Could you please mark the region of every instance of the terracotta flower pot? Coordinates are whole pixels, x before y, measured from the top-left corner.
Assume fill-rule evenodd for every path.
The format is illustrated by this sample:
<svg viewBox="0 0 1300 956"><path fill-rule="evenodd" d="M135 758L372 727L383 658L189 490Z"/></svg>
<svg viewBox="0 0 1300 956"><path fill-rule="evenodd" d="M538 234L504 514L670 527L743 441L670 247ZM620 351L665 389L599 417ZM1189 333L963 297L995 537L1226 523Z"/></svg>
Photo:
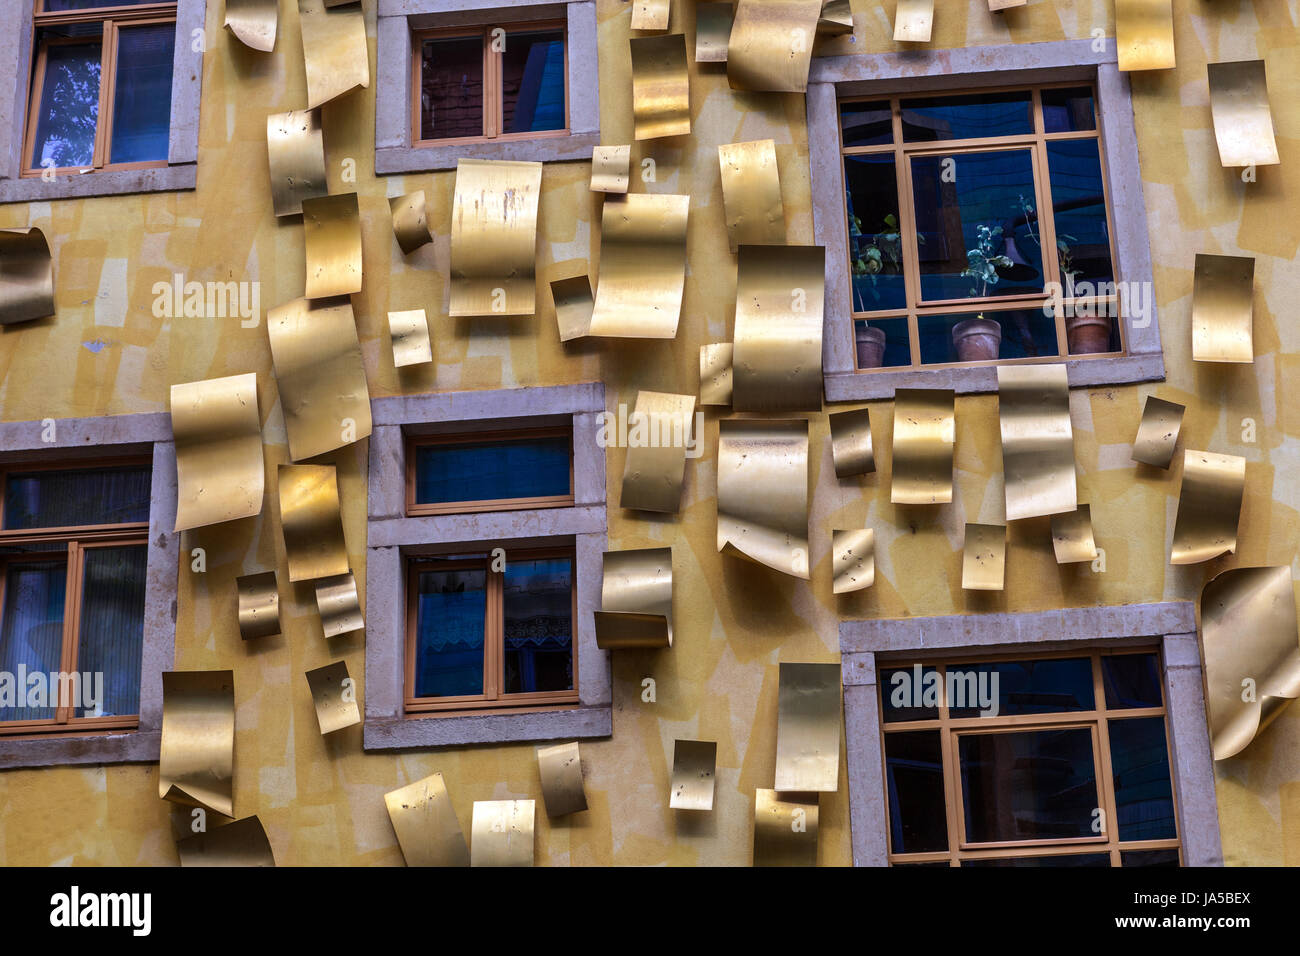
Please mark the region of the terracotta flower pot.
<svg viewBox="0 0 1300 956"><path fill-rule="evenodd" d="M886 341L885 332L881 329L864 325L857 325L855 331L857 362L858 368L879 368L882 364Z"/></svg>
<svg viewBox="0 0 1300 956"><path fill-rule="evenodd" d="M995 360L999 357L1002 332L1000 324L994 320L978 317L957 322L952 328L952 338L958 361L962 362Z"/></svg>
<svg viewBox="0 0 1300 956"><path fill-rule="evenodd" d="M1111 338L1112 318L1107 315L1076 316L1067 316L1066 321L1067 340L1069 352L1073 355L1110 352L1111 348Z"/></svg>

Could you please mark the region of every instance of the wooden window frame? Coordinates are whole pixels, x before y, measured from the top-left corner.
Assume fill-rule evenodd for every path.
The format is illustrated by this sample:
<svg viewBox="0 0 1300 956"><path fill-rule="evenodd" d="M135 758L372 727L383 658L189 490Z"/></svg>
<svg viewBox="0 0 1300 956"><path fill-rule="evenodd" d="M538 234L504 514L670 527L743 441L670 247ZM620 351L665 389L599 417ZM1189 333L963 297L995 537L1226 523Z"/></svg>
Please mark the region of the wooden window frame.
<svg viewBox="0 0 1300 956"><path fill-rule="evenodd" d="M844 216L847 221L847 156L894 154L900 237L903 243L903 272L907 303L906 308L850 312L849 322L905 318L908 327L910 362L906 365L854 369L862 374L1022 364L1058 363L1076 359L1111 359L1128 355L1127 331L1122 321L1114 323L1121 343L1117 351L1073 354L1069 352L1065 321L1066 310L1083 306L1118 314L1117 296L1063 297L1055 316L1058 355L926 364L921 362L919 317L1042 309L1052 298L1047 292L942 300L922 300L911 157L927 155L947 156L1012 149L1029 149L1033 161L1036 210L1043 258L1044 283L1062 285L1058 256L1046 253L1057 248L1047 143L1066 140L1095 140L1098 148L1113 280L1118 283L1119 264L1110 181L1100 112L1101 103L1096 79L997 86L968 90L918 91L876 95L867 94L836 97L837 114L845 103L888 103L891 111L893 140L890 144L844 147L841 123L839 150L846 195L840 197ZM1007 92L1030 92L1034 132L1004 136L908 143L903 140L902 101L908 100L987 95ZM1092 98L1096 126L1092 130L1046 133L1043 115L1042 90L1088 88ZM845 249L852 309L852 268L853 246L851 238Z"/></svg>
<svg viewBox="0 0 1300 956"><path fill-rule="evenodd" d="M1181 866L1183 857L1178 794L1164 657L1159 643L1018 653L966 654L934 660L907 658L877 661L881 673L917 663L937 670L945 688L947 667L1008 661L1088 659L1092 668L1094 707L1088 710L951 719L946 694L941 696L938 718L885 722L884 699L890 690L882 680L875 698L883 737L893 733L938 730L940 738L948 849L915 853L895 852L890 844L892 826L890 800L885 799L886 849L889 864L946 863L956 868L964 860L1048 857L1109 853L1111 867L1120 867L1122 852L1177 849ZM1094 766L1107 831L1099 836L990 843L970 843L965 834L964 796L959 768L959 740L964 734L1066 729L1079 727L1092 729ZM1164 722L1175 836L1169 839L1120 841L1109 742L1109 721L1159 716ZM1161 706L1142 708L1110 708L1106 703L1101 658L1155 653L1160 676ZM882 781L888 782L887 748L881 740Z"/></svg>

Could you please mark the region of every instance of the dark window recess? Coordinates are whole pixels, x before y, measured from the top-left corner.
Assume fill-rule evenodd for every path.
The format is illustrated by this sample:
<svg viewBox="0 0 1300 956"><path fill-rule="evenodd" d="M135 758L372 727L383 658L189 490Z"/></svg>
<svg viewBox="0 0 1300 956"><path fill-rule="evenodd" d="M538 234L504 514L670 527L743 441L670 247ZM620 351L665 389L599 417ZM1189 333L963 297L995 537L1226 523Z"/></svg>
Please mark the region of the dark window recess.
<svg viewBox="0 0 1300 956"><path fill-rule="evenodd" d="M1156 717L1109 720L1110 752L1120 841L1171 839L1177 835L1171 786L1164 717Z"/></svg>
<svg viewBox="0 0 1300 956"><path fill-rule="evenodd" d="M1103 656L1101 662L1106 705L1109 709L1130 709L1162 706L1163 701L1160 670L1157 656L1152 653Z"/></svg>
<svg viewBox="0 0 1300 956"><path fill-rule="evenodd" d="M169 146L172 69L176 28L172 23L119 28L112 136L109 161L115 164L167 160Z"/></svg>
<svg viewBox="0 0 1300 956"><path fill-rule="evenodd" d="M567 435L483 441L450 441L416 446L415 503L420 504L443 504L566 496L571 494L571 438Z"/></svg>
<svg viewBox="0 0 1300 956"><path fill-rule="evenodd" d="M864 312L906 309L907 303L903 267L905 256L899 217L899 197L894 156L890 154L853 155L845 157L846 195L854 312Z"/></svg>
<svg viewBox="0 0 1300 956"><path fill-rule="evenodd" d="M1044 120L1044 133L1054 133L1091 131L1096 129L1096 114L1091 90L1087 87L1066 89L1056 88L1043 89L1040 93Z"/></svg>
<svg viewBox="0 0 1300 956"><path fill-rule="evenodd" d="M77 660L77 670L83 674L104 674L97 714L84 707L75 709L75 717L135 715L139 713L139 685L141 673L146 581L147 545L88 548L85 553Z"/></svg>
<svg viewBox="0 0 1300 956"><path fill-rule="evenodd" d="M487 614L487 570L482 567L424 571L418 574L418 593L414 697L476 696L484 693L484 645Z"/></svg>
<svg viewBox="0 0 1300 956"><path fill-rule="evenodd" d="M483 37L476 35L471 37L424 40L422 44L421 83L421 138L427 140L484 136Z"/></svg>
<svg viewBox="0 0 1300 956"><path fill-rule="evenodd" d="M563 30L508 33L502 53L502 133L518 133L560 130L565 128L565 58Z"/></svg>
<svg viewBox="0 0 1300 956"><path fill-rule="evenodd" d="M966 665L950 665L949 669L975 675L989 675L981 679L992 688L993 674L997 674L998 704L997 716L1004 716L1092 710L1094 706L1093 680L1091 662L1087 657L1020 661L1005 661ZM981 713L977 707L954 708L949 712L952 718L978 717Z"/></svg>
<svg viewBox="0 0 1300 956"><path fill-rule="evenodd" d="M148 522L151 488L151 468L147 465L86 469L60 469L45 471L17 471L4 474L3 530L24 530Z"/></svg>
<svg viewBox="0 0 1300 956"><path fill-rule="evenodd" d="M885 742L886 784L890 815L890 846L893 853L912 853L948 850L948 842L940 732L936 730L886 734Z"/></svg>
<svg viewBox="0 0 1300 956"><path fill-rule="evenodd" d="M935 667L914 667L882 669L879 676L882 693L884 719L885 723L938 719L939 713L936 701L927 698L925 692L927 685L932 681L938 681L941 677ZM937 706L926 706L934 702Z"/></svg>
<svg viewBox="0 0 1300 956"><path fill-rule="evenodd" d="M1035 132L1031 92L1023 91L935 97L901 101L903 133L905 142L921 142L955 140L1031 134Z"/></svg>
<svg viewBox="0 0 1300 956"><path fill-rule="evenodd" d="M505 569L503 585L504 620L503 693L510 694L573 690L573 671L572 562L567 557L510 562Z"/></svg>
<svg viewBox="0 0 1300 956"><path fill-rule="evenodd" d="M1091 853L1089 854L1069 854L1046 856L1026 856L984 859L967 859L962 861L961 867L1107 867L1111 866L1109 853Z"/></svg>
<svg viewBox="0 0 1300 956"><path fill-rule="evenodd" d="M857 147L890 144L894 142L891 104L887 101L881 102L847 102L840 105L840 119L843 147Z"/></svg>

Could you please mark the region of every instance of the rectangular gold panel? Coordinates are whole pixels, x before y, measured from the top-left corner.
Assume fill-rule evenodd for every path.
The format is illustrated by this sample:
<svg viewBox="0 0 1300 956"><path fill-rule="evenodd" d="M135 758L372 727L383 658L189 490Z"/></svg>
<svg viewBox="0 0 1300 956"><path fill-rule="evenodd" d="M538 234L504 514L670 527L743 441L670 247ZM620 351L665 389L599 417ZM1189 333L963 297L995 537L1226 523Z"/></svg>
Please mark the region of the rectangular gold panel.
<svg viewBox="0 0 1300 956"><path fill-rule="evenodd" d="M224 0L224 26L242 43L250 49L262 52L271 52L274 48L278 25L278 0Z"/></svg>
<svg viewBox="0 0 1300 956"><path fill-rule="evenodd" d="M297 0L306 77L308 109L313 109L357 88L368 88L370 82L368 46L363 11L360 5L342 10L327 11L322 0Z"/></svg>
<svg viewBox="0 0 1300 956"><path fill-rule="evenodd" d="M306 273L304 298L317 299L348 295L361 291L363 279L362 244L358 201L356 192L302 200L301 206L303 217Z"/></svg>
<svg viewBox="0 0 1300 956"><path fill-rule="evenodd" d="M278 471L278 495L280 507L280 517L291 583L347 574L349 567L340 514L340 508L335 465L280 465Z"/></svg>
<svg viewBox="0 0 1300 956"><path fill-rule="evenodd" d="M205 866L210 867L275 867L272 849L263 826L258 817L252 816L220 826L214 826L204 831L176 842L181 867Z"/></svg>
<svg viewBox="0 0 1300 956"><path fill-rule="evenodd" d="M46 317L55 314L52 255L47 241L40 227L30 227L23 229L0 229L0 326Z"/></svg>
<svg viewBox="0 0 1300 956"><path fill-rule="evenodd" d="M239 628L242 640L250 640L281 633L277 578L274 570L238 577L236 581Z"/></svg>
<svg viewBox="0 0 1300 956"><path fill-rule="evenodd" d="M1253 305L1255 258L1245 257L1197 254L1195 264L1192 316L1193 359L1197 361L1235 363L1253 363Z"/></svg>
<svg viewBox="0 0 1300 956"><path fill-rule="evenodd" d="M469 863L469 850L441 773L436 772L427 777L385 794L385 804L404 859L408 867L467 867Z"/></svg>
<svg viewBox="0 0 1300 956"><path fill-rule="evenodd" d="M670 790L670 808L680 810L709 811L713 809L716 778L716 762L717 742L711 741L677 739L674 743L674 754Z"/></svg>
<svg viewBox="0 0 1300 956"><path fill-rule="evenodd" d="M699 63L709 63L726 62L728 54L728 46L734 13L734 5L730 2L697 2L696 7L696 38L695 61Z"/></svg>
<svg viewBox="0 0 1300 956"><path fill-rule="evenodd" d="M1029 0L988 0L989 4L989 8L991 12L999 12L1002 10L1016 7L1025 6Z"/></svg>
<svg viewBox="0 0 1300 956"><path fill-rule="evenodd" d="M786 240L785 218L774 140L767 140L718 146L724 207L729 242L733 252L741 245L784 245Z"/></svg>
<svg viewBox="0 0 1300 956"><path fill-rule="evenodd" d="M630 38L632 73L634 139L641 140L690 135L691 121L689 75L685 37L679 33L662 36Z"/></svg>
<svg viewBox="0 0 1300 956"><path fill-rule="evenodd" d="M733 381L732 371L733 363L733 343L717 343L700 346L700 406L730 406L732 401Z"/></svg>
<svg viewBox="0 0 1300 956"><path fill-rule="evenodd" d="M630 177L631 145L618 145L593 147L592 167L590 185L591 191L613 194L627 194Z"/></svg>
<svg viewBox="0 0 1300 956"><path fill-rule="evenodd" d="M579 743L574 742L538 748L536 752L545 807L548 817L559 817L587 810Z"/></svg>
<svg viewBox="0 0 1300 956"><path fill-rule="evenodd" d="M671 647L673 635L673 576L671 547L604 552L601 609L594 614L597 644L602 649L629 647Z"/></svg>
<svg viewBox="0 0 1300 956"><path fill-rule="evenodd" d="M917 389L896 389L893 429L893 471L891 483L891 504L938 504L952 502L953 455L955 443L955 399L953 390Z"/></svg>
<svg viewBox="0 0 1300 956"><path fill-rule="evenodd" d="M394 366L398 368L432 363L433 357L425 309L388 312L388 319Z"/></svg>
<svg viewBox="0 0 1300 956"><path fill-rule="evenodd" d="M1173 25L1172 0L1115 0L1118 68L1122 71L1161 70L1174 68L1176 64Z"/></svg>
<svg viewBox="0 0 1300 956"><path fill-rule="evenodd" d="M1236 550L1238 526L1245 482L1245 458L1188 449L1184 453L1184 467L1171 553L1171 563L1175 565L1196 564Z"/></svg>
<svg viewBox="0 0 1300 956"><path fill-rule="evenodd" d="M471 865L475 867L499 866L512 867L532 867L534 862L535 801L531 800L502 800L498 801L475 801L473 810L471 854Z"/></svg>
<svg viewBox="0 0 1300 956"><path fill-rule="evenodd" d="M592 336L647 338L675 338L680 316L686 269L686 238L690 196L684 195L632 193L619 202L606 201L602 211L601 248L598 279L590 332Z"/></svg>
<svg viewBox="0 0 1300 956"><path fill-rule="evenodd" d="M849 530L834 530L832 537L833 575L833 593L842 594L869 588L874 584L875 573L874 560L874 529L853 529Z"/></svg>
<svg viewBox="0 0 1300 956"><path fill-rule="evenodd" d="M935 0L897 0L897 4L893 38L895 42L909 42L928 43L931 39Z"/></svg>
<svg viewBox="0 0 1300 956"><path fill-rule="evenodd" d="M278 217L302 213L302 201L328 195L323 138L319 109L268 114L267 119L267 141L269 172L274 214Z"/></svg>
<svg viewBox="0 0 1300 956"><path fill-rule="evenodd" d="M1075 512L1053 515L1051 519L1051 529L1054 552L1058 564L1076 563L1095 560L1098 555L1092 527L1089 505L1081 502Z"/></svg>
<svg viewBox="0 0 1300 956"><path fill-rule="evenodd" d="M832 456L837 479L871 473L876 470L873 447L869 408L864 408L828 414L828 418L832 443Z"/></svg>
<svg viewBox="0 0 1300 956"><path fill-rule="evenodd" d="M360 711L357 703L355 682L350 678L345 660L340 660L305 673L311 692L321 735L333 733L361 723Z"/></svg>
<svg viewBox="0 0 1300 956"><path fill-rule="evenodd" d="M838 766L841 718L841 676L839 663L780 663L779 668L778 714L775 791L833 792L838 789Z"/></svg>
<svg viewBox="0 0 1300 956"><path fill-rule="evenodd" d="M1280 164L1268 96L1265 60L1208 63L1211 112L1222 167L1240 167Z"/></svg>
<svg viewBox="0 0 1300 956"><path fill-rule="evenodd" d="M1078 505L1072 425L1070 414L1068 374L1065 364L1000 366L997 370L999 387L999 412L1005 484L1006 516L1008 521L1075 511Z"/></svg>
<svg viewBox="0 0 1300 956"><path fill-rule="evenodd" d="M813 48L823 0L738 0L729 39L727 56L729 85L733 89L760 92L805 92Z"/></svg>
<svg viewBox="0 0 1300 956"><path fill-rule="evenodd" d="M745 246L739 248L733 355L733 408L737 411L821 411L823 391L822 350L825 250L820 246Z"/></svg>
<svg viewBox="0 0 1300 956"><path fill-rule="evenodd" d="M717 481L717 551L748 559L805 580L809 579L808 535L808 421L730 419L719 421Z"/></svg>
<svg viewBox="0 0 1300 956"><path fill-rule="evenodd" d="M585 271L578 275L559 278L550 283L555 310L559 337L562 343L589 335L595 306L589 275Z"/></svg>
<svg viewBox="0 0 1300 956"><path fill-rule="evenodd" d="M1148 396L1145 402L1137 435L1135 439L1132 460L1165 469L1169 467L1175 451L1185 410L1183 405Z"/></svg>
<svg viewBox="0 0 1300 956"><path fill-rule="evenodd" d="M837 36L851 34L853 30L853 20L850 0L823 0L822 8L819 17L817 28L818 34L824 36Z"/></svg>
<svg viewBox="0 0 1300 956"><path fill-rule="evenodd" d="M216 671L174 671L162 673L163 701L158 793L160 798L187 806L198 807L228 817L234 817L232 792L235 730L235 704L232 670Z"/></svg>
<svg viewBox="0 0 1300 956"><path fill-rule="evenodd" d="M962 584L964 590L1002 591L1004 586L1005 570L1006 527L1002 525L989 525L968 523L965 527Z"/></svg>
<svg viewBox="0 0 1300 956"><path fill-rule="evenodd" d="M428 221L426 195L422 189L400 196L396 196L389 199L391 218L395 237L404 255L409 255L417 249L433 241Z"/></svg>
<svg viewBox="0 0 1300 956"><path fill-rule="evenodd" d="M819 799L818 793L780 793L774 790L756 789L755 800L753 866L815 866L817 862Z"/></svg>
<svg viewBox="0 0 1300 956"><path fill-rule="evenodd" d="M535 272L538 210L543 164L539 162L495 161L460 159L457 166L450 238L450 316L510 315L532 315L535 311Z"/></svg>
<svg viewBox="0 0 1300 956"><path fill-rule="evenodd" d="M314 582L316 603L321 620L324 636L329 638L363 629L365 625L360 603L357 584L354 574L350 571L346 574L319 579Z"/></svg>
<svg viewBox="0 0 1300 956"><path fill-rule="evenodd" d="M171 386L170 415L175 444L178 490L176 532L258 515L262 509L265 475L255 372Z"/></svg>
<svg viewBox="0 0 1300 956"><path fill-rule="evenodd" d="M687 448L691 440L695 400L693 396L639 390L633 412L628 421L628 445L619 504L621 508L675 514L680 508Z"/></svg>
<svg viewBox="0 0 1300 956"><path fill-rule="evenodd" d="M634 30L645 31L667 31L669 24L671 0L632 0L632 12L630 28Z"/></svg>

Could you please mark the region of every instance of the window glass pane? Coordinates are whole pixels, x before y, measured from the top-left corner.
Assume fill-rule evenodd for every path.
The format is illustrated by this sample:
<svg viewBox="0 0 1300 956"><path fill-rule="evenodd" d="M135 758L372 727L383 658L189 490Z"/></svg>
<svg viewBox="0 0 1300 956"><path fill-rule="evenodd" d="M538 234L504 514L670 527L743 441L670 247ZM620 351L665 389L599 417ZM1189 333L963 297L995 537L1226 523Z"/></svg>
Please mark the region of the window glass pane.
<svg viewBox="0 0 1300 956"><path fill-rule="evenodd" d="M1098 144L1095 139L1053 141L1047 143L1052 199L1062 283L1068 285L1070 275L1077 287L1079 283L1111 282L1113 278L1102 172Z"/></svg>
<svg viewBox="0 0 1300 956"><path fill-rule="evenodd" d="M1110 750L1120 841L1166 839L1176 836L1164 717L1150 717L1109 721Z"/></svg>
<svg viewBox="0 0 1300 956"><path fill-rule="evenodd" d="M854 321L856 365L860 369L906 366L911 365L910 334L906 317L860 320Z"/></svg>
<svg viewBox="0 0 1300 956"><path fill-rule="evenodd" d="M1175 848L1157 850L1121 852L1122 867L1179 867L1179 851Z"/></svg>
<svg viewBox="0 0 1300 956"><path fill-rule="evenodd" d="M562 436L527 438L480 442L449 442L418 446L416 453L416 502L421 504L487 501L569 495L571 491L570 474L570 438Z"/></svg>
<svg viewBox="0 0 1300 956"><path fill-rule="evenodd" d="M425 697L481 695L484 691L484 644L486 613L486 569L478 568L421 571L418 576L418 598L414 697Z"/></svg>
<svg viewBox="0 0 1300 956"><path fill-rule="evenodd" d="M918 330L922 364L927 364L1050 356L1060 354L1055 316L1045 314L1043 307L1019 310L1001 311L987 310L979 314L922 315L918 317Z"/></svg>
<svg viewBox="0 0 1300 956"><path fill-rule="evenodd" d="M37 112L31 160L33 168L87 167L93 163L99 102L102 49L99 34L100 28L97 23L94 27L95 35L87 42L66 43L52 42L46 47L45 69Z"/></svg>
<svg viewBox="0 0 1300 956"><path fill-rule="evenodd" d="M1092 665L1089 658L1001 661L987 664L949 665L949 673L959 672L963 681L974 680L977 687L984 686L990 694L996 685L998 716L1081 711L1094 709ZM980 716L978 707L951 707L950 716L964 718Z"/></svg>
<svg viewBox="0 0 1300 956"><path fill-rule="evenodd" d="M157 2L159 0L38 0L41 4L40 9L44 12L54 12L79 10L108 7L122 7Z"/></svg>
<svg viewBox="0 0 1300 956"><path fill-rule="evenodd" d="M1096 130L1096 119L1091 88L1047 89L1041 91L1041 97L1045 133L1053 133Z"/></svg>
<svg viewBox="0 0 1300 956"><path fill-rule="evenodd" d="M1091 854L1074 854L1050 856L1018 857L973 860L969 859L962 861L961 867L1107 867L1111 866L1109 853L1093 853Z"/></svg>
<svg viewBox="0 0 1300 956"><path fill-rule="evenodd" d="M964 734L958 739L967 841L974 842L999 842L1093 837L1094 810L1099 806L1091 731L1085 727L1017 732Z"/></svg>
<svg viewBox="0 0 1300 956"><path fill-rule="evenodd" d="M8 530L145 522L149 520L151 468L148 464L92 469L62 469L47 471L11 472L5 475L3 527Z"/></svg>
<svg viewBox="0 0 1300 956"><path fill-rule="evenodd" d="M922 299L931 300L978 298L1045 291L1036 208L1033 161L1029 149L1015 149L912 157L911 162L919 248Z"/></svg>
<svg viewBox="0 0 1300 956"><path fill-rule="evenodd" d="M1021 91L955 96L945 96L901 101L903 134L905 142L920 142L1030 134L1034 132L1031 92Z"/></svg>
<svg viewBox="0 0 1300 956"><path fill-rule="evenodd" d="M890 103L886 102L848 102L840 104L840 117L843 146L848 147L888 144L893 143L892 109Z"/></svg>
<svg viewBox="0 0 1300 956"><path fill-rule="evenodd" d="M51 719L57 714L54 706L26 707L29 685L17 683L20 667L28 674L58 672L61 668L62 638L66 581L66 564L61 561L9 563L4 580L4 603L0 613L0 671L14 675L16 699L13 706L0 706L0 721ZM48 698L33 703L56 703Z"/></svg>
<svg viewBox="0 0 1300 956"><path fill-rule="evenodd" d="M81 699L74 716L134 715L139 713L139 685L141 673L147 549L145 545L91 548L85 550L82 600L76 669L81 676Z"/></svg>
<svg viewBox="0 0 1300 956"><path fill-rule="evenodd" d="M483 110L483 39L479 36L423 40L421 72L421 140L463 137L480 137L484 135Z"/></svg>
<svg viewBox="0 0 1300 956"><path fill-rule="evenodd" d="M504 574L504 680L503 693L510 694L569 690L573 689L572 562L568 557L522 561L508 560Z"/></svg>
<svg viewBox="0 0 1300 956"><path fill-rule="evenodd" d="M503 132L512 133L565 129L565 55L563 30L508 33L501 59L503 108Z"/></svg>
<svg viewBox="0 0 1300 956"><path fill-rule="evenodd" d="M937 668L917 665L912 667L890 668L881 671L879 677L883 716L885 723L933 719L938 719L938 683L939 676ZM935 689L927 699L926 691L932 685ZM932 701L936 706L924 706Z"/></svg>
<svg viewBox="0 0 1300 956"><path fill-rule="evenodd" d="M885 734L886 781L890 812L890 848L893 853L906 853L948 850L948 843L940 736L940 732L936 730Z"/></svg>
<svg viewBox="0 0 1300 956"><path fill-rule="evenodd" d="M113 110L112 140L109 158L112 163L166 161L168 153L173 56L176 28L173 23L120 28L118 39L118 53Z"/></svg>
<svg viewBox="0 0 1300 956"><path fill-rule="evenodd" d="M1103 680L1107 707L1113 709L1159 707L1163 703L1159 666L1156 653L1105 656L1101 658Z"/></svg>
<svg viewBox="0 0 1300 956"><path fill-rule="evenodd" d="M900 228L896 167L893 154L850 156L844 157L854 312L864 312L907 308L903 271L904 256Z"/></svg>

